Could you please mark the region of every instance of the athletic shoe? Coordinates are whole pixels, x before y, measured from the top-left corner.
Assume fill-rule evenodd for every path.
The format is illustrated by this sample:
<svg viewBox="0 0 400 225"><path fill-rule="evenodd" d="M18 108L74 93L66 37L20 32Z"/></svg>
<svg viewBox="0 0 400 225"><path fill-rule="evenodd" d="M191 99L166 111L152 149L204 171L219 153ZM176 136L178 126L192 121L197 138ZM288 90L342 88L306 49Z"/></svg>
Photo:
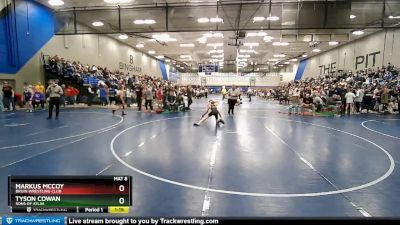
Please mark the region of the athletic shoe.
<svg viewBox="0 0 400 225"><path fill-rule="evenodd" d="M122 116L124 116L128 114L122 113Z"/></svg>
<svg viewBox="0 0 400 225"><path fill-rule="evenodd" d="M117 110L112 110L112 114L114 115L116 111Z"/></svg>
<svg viewBox="0 0 400 225"><path fill-rule="evenodd" d="M199 126L199 124L197 123L192 124L195 126Z"/></svg>
<svg viewBox="0 0 400 225"><path fill-rule="evenodd" d="M225 124L224 120L220 119L219 122L223 124Z"/></svg>

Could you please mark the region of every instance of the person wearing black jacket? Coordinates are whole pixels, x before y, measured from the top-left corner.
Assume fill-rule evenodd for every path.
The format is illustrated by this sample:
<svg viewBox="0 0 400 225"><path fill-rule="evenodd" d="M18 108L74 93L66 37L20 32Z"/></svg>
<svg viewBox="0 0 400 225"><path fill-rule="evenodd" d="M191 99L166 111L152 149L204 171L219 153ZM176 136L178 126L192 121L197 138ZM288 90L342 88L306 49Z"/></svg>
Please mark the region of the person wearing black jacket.
<svg viewBox="0 0 400 225"><path fill-rule="evenodd" d="M135 89L136 97L137 104L138 108L138 111L141 111L142 104L143 90L143 89L141 84L137 84Z"/></svg>
<svg viewBox="0 0 400 225"><path fill-rule="evenodd" d="M4 81L3 84L2 93L3 91L3 104L6 109L10 110L12 106L12 109L15 110L14 97L14 92L13 88L9 85L7 81Z"/></svg>
<svg viewBox="0 0 400 225"><path fill-rule="evenodd" d="M194 93L192 87L190 86L188 86L187 92L188 104L186 110L190 110L190 106L193 102L193 97Z"/></svg>

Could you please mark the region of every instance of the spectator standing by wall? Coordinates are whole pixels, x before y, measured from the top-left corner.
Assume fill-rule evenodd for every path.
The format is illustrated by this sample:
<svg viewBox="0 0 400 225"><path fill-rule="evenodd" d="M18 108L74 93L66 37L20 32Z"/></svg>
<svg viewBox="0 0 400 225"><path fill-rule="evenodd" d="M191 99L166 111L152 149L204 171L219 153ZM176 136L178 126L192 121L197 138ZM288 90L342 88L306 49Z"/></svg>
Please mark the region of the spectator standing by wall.
<svg viewBox="0 0 400 225"><path fill-rule="evenodd" d="M88 106L91 106L93 104L95 96L97 92L94 86L92 85L88 87Z"/></svg>
<svg viewBox="0 0 400 225"><path fill-rule="evenodd" d="M150 107L150 111L153 111L153 98L154 98L152 90L150 87L145 87L144 92L145 106L146 110L148 110L148 106Z"/></svg>
<svg viewBox="0 0 400 225"><path fill-rule="evenodd" d="M346 103L345 114L346 112L349 116L352 112L353 110L354 99L356 98L356 96L353 92L351 88L348 88L348 90L345 96Z"/></svg>
<svg viewBox="0 0 400 225"><path fill-rule="evenodd" d="M382 90L381 99L382 109L383 113L386 109L387 111L387 107L389 102L389 90L385 85Z"/></svg>
<svg viewBox="0 0 400 225"><path fill-rule="evenodd" d="M106 87L102 85L102 87L101 85L99 89L98 92L99 90L99 95L101 106L106 106L107 104L107 92Z"/></svg>
<svg viewBox="0 0 400 225"><path fill-rule="evenodd" d="M366 109L368 114L369 112L369 110L371 110L373 106L372 107L373 101L373 93L371 89L369 87L365 92L363 100L362 110Z"/></svg>
<svg viewBox="0 0 400 225"><path fill-rule="evenodd" d="M163 105L164 96L163 91L161 87L158 87L157 92L156 90L156 94L157 108L159 109L163 109L164 106Z"/></svg>
<svg viewBox="0 0 400 225"><path fill-rule="evenodd" d="M190 110L190 107L193 102L194 91L192 87L189 85L187 89L187 93L188 103L186 110Z"/></svg>
<svg viewBox="0 0 400 225"><path fill-rule="evenodd" d="M142 85L138 83L136 86L135 91L136 95L136 99L137 103L138 111L141 111L142 104L143 90Z"/></svg>
<svg viewBox="0 0 400 225"><path fill-rule="evenodd" d="M27 109L27 112L33 112L33 108L32 101L34 93L32 85L27 85L29 84L25 82L24 87L24 101L26 105Z"/></svg>
<svg viewBox="0 0 400 225"><path fill-rule="evenodd" d="M62 88L57 84L58 82L54 80L51 80L50 83L49 87L47 88L46 93L49 94L50 99L49 106L49 117L47 118L48 120L52 119L52 115L54 107L55 105L56 109L56 121L58 118L59 114L60 102L60 98L63 93L62 92Z"/></svg>
<svg viewBox="0 0 400 225"><path fill-rule="evenodd" d="M221 91L222 95L222 99L224 102L227 92L227 91L225 87L226 86L223 86Z"/></svg>
<svg viewBox="0 0 400 225"><path fill-rule="evenodd" d="M4 81L3 84L2 92L3 94L3 103L4 107L8 109L9 110L15 110L14 95L15 94L13 88L9 85L7 81Z"/></svg>
<svg viewBox="0 0 400 225"><path fill-rule="evenodd" d="M362 103L364 96L364 90L360 87L359 86L356 93L355 104L356 112L359 113L360 113L361 107L362 107Z"/></svg>

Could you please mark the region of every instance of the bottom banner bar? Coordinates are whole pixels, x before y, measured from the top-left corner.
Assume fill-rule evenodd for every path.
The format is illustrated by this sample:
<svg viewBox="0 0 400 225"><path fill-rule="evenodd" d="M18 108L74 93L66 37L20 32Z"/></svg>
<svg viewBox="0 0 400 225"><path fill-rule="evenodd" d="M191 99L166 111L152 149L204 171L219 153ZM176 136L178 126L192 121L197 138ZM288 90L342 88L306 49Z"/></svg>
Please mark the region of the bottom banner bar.
<svg viewBox="0 0 400 225"><path fill-rule="evenodd" d="M195 218L170 218L158 217L148 218L126 217L25 217L3 216L1 225L160 225L183 224L215 225L232 224L269 224L267 225L276 224L291 224L305 223L309 225L313 224L318 225L329 223L337 224L337 222L343 223L347 221L353 225L358 223L363 224L369 224L374 225L378 222L383 222L388 223L392 222L398 224L399 220L398 219L382 218L378 219L374 218L327 218L323 219L319 218L310 219L304 218L201 218L203 217Z"/></svg>

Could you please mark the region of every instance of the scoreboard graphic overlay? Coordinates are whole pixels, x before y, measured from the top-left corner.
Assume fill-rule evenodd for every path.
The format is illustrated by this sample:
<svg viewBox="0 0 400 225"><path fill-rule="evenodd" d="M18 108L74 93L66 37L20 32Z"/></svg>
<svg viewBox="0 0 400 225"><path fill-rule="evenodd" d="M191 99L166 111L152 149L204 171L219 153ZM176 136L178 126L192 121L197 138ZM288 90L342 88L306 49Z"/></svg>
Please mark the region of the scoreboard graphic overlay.
<svg viewBox="0 0 400 225"><path fill-rule="evenodd" d="M129 208L132 204L131 184L132 180L131 176L57 176L53 177L47 176L9 176L8 179L8 203L13 213L36 213L41 212L52 213L50 212L59 213L129 213Z"/></svg>

